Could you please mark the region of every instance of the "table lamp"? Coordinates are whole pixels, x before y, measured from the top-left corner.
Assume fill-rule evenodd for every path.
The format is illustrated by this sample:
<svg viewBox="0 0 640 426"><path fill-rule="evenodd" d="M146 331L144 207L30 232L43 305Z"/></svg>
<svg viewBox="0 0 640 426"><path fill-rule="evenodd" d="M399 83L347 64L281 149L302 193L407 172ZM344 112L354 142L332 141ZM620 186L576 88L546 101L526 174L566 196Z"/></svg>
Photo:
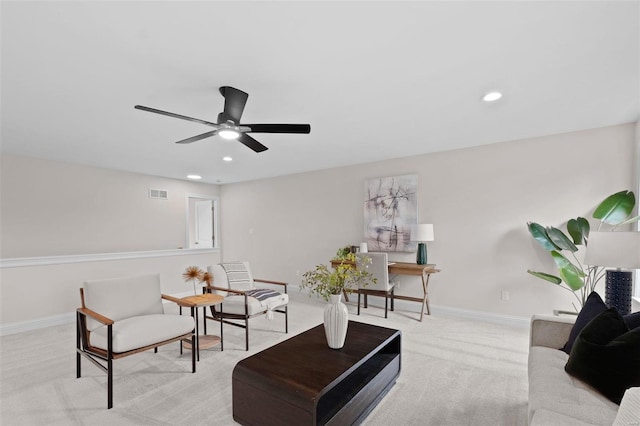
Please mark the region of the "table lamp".
<svg viewBox="0 0 640 426"><path fill-rule="evenodd" d="M411 226L411 241L418 241L418 247L416 261L417 264L427 264L427 256L426 241L434 241L434 231L433 224L417 224Z"/></svg>
<svg viewBox="0 0 640 426"><path fill-rule="evenodd" d="M615 267L617 270L606 270L605 304L609 307L616 307L622 316L631 313L633 272L625 271L621 269L640 269L640 232L592 232L589 236L587 249L584 262L588 265L608 267Z"/></svg>

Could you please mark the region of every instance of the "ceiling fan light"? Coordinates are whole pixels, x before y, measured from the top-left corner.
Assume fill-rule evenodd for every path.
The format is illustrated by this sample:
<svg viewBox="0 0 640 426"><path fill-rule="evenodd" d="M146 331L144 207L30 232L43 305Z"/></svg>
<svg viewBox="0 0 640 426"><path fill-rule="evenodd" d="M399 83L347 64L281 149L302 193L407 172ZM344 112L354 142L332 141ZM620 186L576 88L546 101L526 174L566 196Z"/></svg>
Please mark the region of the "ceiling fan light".
<svg viewBox="0 0 640 426"><path fill-rule="evenodd" d="M218 133L222 138L231 140L232 139L236 139L239 137L240 133L237 131L233 129L227 128L223 129L219 129Z"/></svg>
<svg viewBox="0 0 640 426"><path fill-rule="evenodd" d="M486 102L493 102L499 100L502 96L503 95L499 92L495 91L487 93L483 96L482 100Z"/></svg>

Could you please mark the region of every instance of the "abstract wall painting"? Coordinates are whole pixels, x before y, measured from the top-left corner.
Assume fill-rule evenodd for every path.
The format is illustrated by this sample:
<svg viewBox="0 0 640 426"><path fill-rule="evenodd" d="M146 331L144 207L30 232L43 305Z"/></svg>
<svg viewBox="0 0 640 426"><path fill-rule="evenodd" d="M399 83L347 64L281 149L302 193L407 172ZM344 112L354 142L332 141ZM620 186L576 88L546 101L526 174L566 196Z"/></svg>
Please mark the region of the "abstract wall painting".
<svg viewBox="0 0 640 426"><path fill-rule="evenodd" d="M365 241L370 251L398 252L408 252L415 251L415 242L410 242L410 233L411 225L417 224L417 175L401 175L403 176L385 177L365 180L364 221Z"/></svg>

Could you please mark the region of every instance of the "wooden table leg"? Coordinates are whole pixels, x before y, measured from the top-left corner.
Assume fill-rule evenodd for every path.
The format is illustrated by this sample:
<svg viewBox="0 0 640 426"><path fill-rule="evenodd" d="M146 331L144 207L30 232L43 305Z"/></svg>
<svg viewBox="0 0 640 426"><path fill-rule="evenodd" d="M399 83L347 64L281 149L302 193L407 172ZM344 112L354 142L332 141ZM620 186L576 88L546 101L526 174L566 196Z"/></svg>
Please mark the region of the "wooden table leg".
<svg viewBox="0 0 640 426"><path fill-rule="evenodd" d="M427 311L427 315L430 315L430 311L428 298L428 294L427 292L430 275L429 273L423 273L422 276L423 291L424 293L422 305L421 309L420 322L423 319L425 306L426 306Z"/></svg>

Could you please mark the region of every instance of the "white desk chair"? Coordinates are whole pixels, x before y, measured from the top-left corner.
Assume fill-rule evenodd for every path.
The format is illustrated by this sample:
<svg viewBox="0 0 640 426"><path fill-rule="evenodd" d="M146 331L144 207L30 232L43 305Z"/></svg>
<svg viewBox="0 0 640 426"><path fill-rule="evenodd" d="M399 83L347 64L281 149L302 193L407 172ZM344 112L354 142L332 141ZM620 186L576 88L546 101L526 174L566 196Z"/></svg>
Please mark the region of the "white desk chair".
<svg viewBox="0 0 640 426"><path fill-rule="evenodd" d="M364 294L364 308L368 307L367 295L385 297L385 318L387 318L388 308L388 300L391 295L391 311L394 311L394 303L393 294L395 282L389 281L388 264L388 253L370 252L368 253L358 253L356 259L356 267L361 268L364 263L361 257L370 257L371 263L365 266L367 271L372 274L376 281L365 286L359 286L358 291L358 307L357 314L360 315L360 304L361 294Z"/></svg>

